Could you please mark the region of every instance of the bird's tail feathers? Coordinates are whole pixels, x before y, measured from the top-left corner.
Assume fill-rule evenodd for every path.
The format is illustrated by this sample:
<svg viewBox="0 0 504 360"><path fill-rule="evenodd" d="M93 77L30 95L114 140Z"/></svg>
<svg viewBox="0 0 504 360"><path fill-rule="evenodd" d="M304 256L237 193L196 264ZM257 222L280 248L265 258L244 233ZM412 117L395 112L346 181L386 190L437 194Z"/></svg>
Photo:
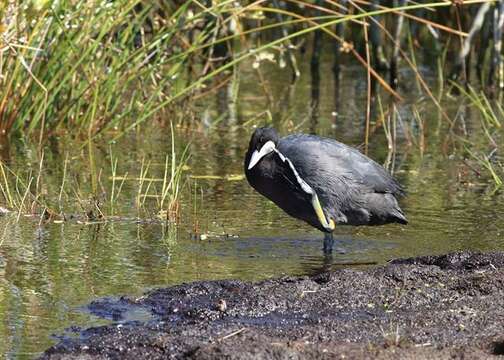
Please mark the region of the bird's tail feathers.
<svg viewBox="0 0 504 360"><path fill-rule="evenodd" d="M394 220L397 224L398 223L406 225L408 224L408 221L401 209L397 209L393 214Z"/></svg>

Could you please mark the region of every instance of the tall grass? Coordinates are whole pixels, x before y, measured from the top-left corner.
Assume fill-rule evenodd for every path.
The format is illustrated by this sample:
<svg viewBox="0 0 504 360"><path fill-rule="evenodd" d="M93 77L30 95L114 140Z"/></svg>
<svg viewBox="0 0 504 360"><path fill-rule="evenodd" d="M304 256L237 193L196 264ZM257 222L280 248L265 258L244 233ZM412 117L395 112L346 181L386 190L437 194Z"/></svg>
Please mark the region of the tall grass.
<svg viewBox="0 0 504 360"><path fill-rule="evenodd" d="M371 64L369 58L365 60L350 42L358 45L364 41L332 30L334 26L344 24L375 27L385 40L389 35L395 51L407 60L407 56L401 49L401 39L393 38L384 26L376 19L387 14L400 20L405 16L412 22L429 26L449 35L464 36L465 32L451 28L452 20L442 24L428 18L413 15L408 12L452 6L450 2L436 2L390 7L382 5L376 7L363 0L338 5L330 1L302 4L293 0L286 1L287 7L282 9L267 1L245 3L238 6L230 0L215 2L210 6L191 0L182 3L159 1L126 0L104 1L65 0L59 1L39 0L24 4L15 2L0 9L3 20L0 30L1 39L0 58L0 133L7 134L13 132L40 133L40 138L70 129L74 133L93 136L106 130L129 130L150 119L168 106L173 106L202 87L205 83L248 58L257 56L264 51L284 46L293 46L292 41L321 30L354 56L381 85L397 98L402 98ZM250 41L253 34L267 33L282 28L282 35L265 42ZM218 47L226 52L227 60L216 61ZM423 81L414 63L409 61L419 81ZM478 4L485 0L469 0L464 4ZM241 44L233 49L231 42L238 38ZM381 46L373 43L374 36L369 40L373 46Z"/></svg>
<svg viewBox="0 0 504 360"><path fill-rule="evenodd" d="M456 26L454 5L450 2L411 3L399 2L400 6L390 7L385 3L377 5L366 0L300 2L296 0L284 0L285 7L279 7L278 2L262 1L247 2L237 5L231 0L204 2L189 0L182 2L131 0L97 1L73 0L39 0L26 2L1 2L0 10L0 137L18 133L33 135L41 143L46 137L66 132L89 139L103 133L114 139L150 120L168 107L181 105L181 109L196 92L207 93L213 79L253 58L260 59L268 50L280 56L289 50L294 74L299 77L299 71L292 56L298 41L315 33L324 35L326 40L339 43L338 59L350 53L367 73L368 91L365 144L369 140L371 89L372 78L396 99L402 99L397 83L388 82L372 57L377 47L390 50L394 63L401 60L412 69L420 91L429 96L449 123L453 125L440 104L441 96L434 96L418 68L421 57L415 55L414 36L416 41L431 33L437 48L462 43L467 50L467 27ZM177 212L179 187L183 183L182 168L189 154L176 154L173 147L165 160L163 178L150 178L153 164L146 160L140 167L134 199L137 208L143 208L149 196L155 198L163 215ZM10 207L27 211L26 204L41 204L44 200L39 195L40 176L25 178L16 191L5 180L9 173L3 164L2 195ZM460 88L460 92L482 110L483 119L482 126L489 141L494 141L490 129L500 127L500 122L486 99L471 89ZM114 205L130 175L119 176L119 163L111 154L111 189L107 199L111 206L109 214L115 214ZM395 117L398 113L394 110L382 123L390 149L395 147ZM92 192L96 196L100 183L100 173L95 171L90 150ZM67 184L66 163L56 208L61 210ZM408 24L409 54L405 47L401 29ZM464 9L490 1L482 0L464 1ZM162 114L172 124L180 114L173 111ZM424 31L412 31L414 23Z"/></svg>
<svg viewBox="0 0 504 360"><path fill-rule="evenodd" d="M9 14L3 8L4 22L0 30L2 38L0 58L0 133L6 134L18 131L33 133L37 130L43 130L50 135L69 129L76 133L93 135L105 129L112 129L121 125L126 118L134 118L150 110L183 83L182 70L188 54L182 55L167 68L162 66L169 54L181 50L186 46L179 34L188 25L184 18L189 2L185 3L165 18L158 17L159 9L156 2L149 3L136 0L98 1L76 0L38 1L39 6L26 6L18 1ZM193 47L205 38L203 30L200 37L195 37Z"/></svg>
<svg viewBox="0 0 504 360"><path fill-rule="evenodd" d="M26 177L20 176L0 161L0 194L3 199L2 204L5 204L9 210L18 212L18 220L21 214L30 214L38 203L42 209L44 206L41 202L39 196L36 196L32 190L35 179L31 170Z"/></svg>
<svg viewBox="0 0 504 360"><path fill-rule="evenodd" d="M501 129L504 118L504 114L500 102L490 100L486 94L482 91L469 86L465 88L455 83L452 83L457 89L470 103L471 108L477 111L482 136L478 136L478 138L471 141L464 138L459 138L464 147L464 151L482 167L490 176L494 185L494 191L499 190L502 186L502 177L504 169L496 154L500 144L497 138L500 136L499 131Z"/></svg>
<svg viewBox="0 0 504 360"><path fill-rule="evenodd" d="M0 208L4 211L17 213L17 219L21 216L30 216L44 220L65 221L71 219L81 222L119 220L160 219L175 223L180 219L180 204L186 178L184 174L189 158L188 145L179 154L173 144L171 151L165 162L159 163L144 159L131 163L131 159L127 158L129 165L125 164L124 157L119 159L110 148L110 162L102 161L93 169L87 169L88 158L69 160L70 154L66 154L64 162L59 170L55 161L45 162L43 156L35 164L31 164L25 169L17 167L15 171L0 160ZM93 177L93 172L97 174L95 187L88 181L81 181ZM139 171L138 175L130 176L132 168ZM129 172L124 170L127 166L131 167ZM133 198L133 206L129 206ZM156 184L163 184L160 188Z"/></svg>
<svg viewBox="0 0 504 360"><path fill-rule="evenodd" d="M108 152L99 147L92 150L97 153L91 156L79 149L70 149L59 155L51 154L46 157L37 153L35 144L26 147L26 155L21 162L6 163L0 159L0 212L6 210L20 215L59 222L72 219L79 222L114 221L119 220L142 221L156 218L174 223L180 219L182 196L186 191L185 184L188 177L184 175L188 168L189 154L189 147L178 143L172 131L172 144L166 156L162 153L152 156L152 152L136 157L123 150L130 148L131 142L123 143L119 146L111 145ZM96 161L89 159L95 157Z"/></svg>

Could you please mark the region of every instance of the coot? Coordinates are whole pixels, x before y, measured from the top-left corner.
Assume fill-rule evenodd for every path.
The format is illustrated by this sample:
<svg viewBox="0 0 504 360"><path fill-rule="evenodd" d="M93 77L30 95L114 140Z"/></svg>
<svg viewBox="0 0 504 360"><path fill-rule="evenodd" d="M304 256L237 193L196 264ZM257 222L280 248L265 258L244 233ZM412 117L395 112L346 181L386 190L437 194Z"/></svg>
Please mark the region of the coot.
<svg viewBox="0 0 504 360"><path fill-rule="evenodd" d="M336 224L361 225L380 225L390 223L407 224L407 220L397 201L397 197L405 194L401 185L380 165L357 150L335 140L306 134L297 134L279 138L275 129L266 127L256 129L251 138L244 165L246 177L250 185L261 194L271 200L288 214L304 221L325 233L324 242L324 252L331 253L333 245L332 234Z"/></svg>

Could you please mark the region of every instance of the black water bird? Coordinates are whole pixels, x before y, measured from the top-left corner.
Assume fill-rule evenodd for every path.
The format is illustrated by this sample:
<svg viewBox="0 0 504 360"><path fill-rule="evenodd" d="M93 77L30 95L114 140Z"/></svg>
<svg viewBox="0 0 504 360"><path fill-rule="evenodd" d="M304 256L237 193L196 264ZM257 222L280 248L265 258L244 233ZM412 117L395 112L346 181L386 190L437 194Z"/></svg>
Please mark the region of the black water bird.
<svg viewBox="0 0 504 360"><path fill-rule="evenodd" d="M331 253L333 245L332 233L337 224L360 225L378 225L393 223L407 224L407 220L396 199L404 194L402 187L383 167L357 150L335 140L311 135L297 134L279 138L274 128L259 128L254 131L250 141L244 164L246 177L250 185L261 194L271 200L288 214L304 221L325 233L324 242L324 253Z"/></svg>

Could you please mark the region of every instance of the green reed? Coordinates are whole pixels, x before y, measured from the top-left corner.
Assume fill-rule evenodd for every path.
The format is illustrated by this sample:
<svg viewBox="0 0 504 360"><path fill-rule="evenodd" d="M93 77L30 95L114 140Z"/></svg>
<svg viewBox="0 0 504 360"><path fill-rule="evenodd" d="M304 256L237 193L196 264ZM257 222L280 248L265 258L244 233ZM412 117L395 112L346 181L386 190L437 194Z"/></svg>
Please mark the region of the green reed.
<svg viewBox="0 0 504 360"><path fill-rule="evenodd" d="M189 146L179 147L172 144L170 155L166 155L166 161L156 162L143 157L136 161L115 155L112 145L109 150L110 159L106 159L106 155L97 158L96 162L87 158L96 156L78 150L71 153L66 153L58 157L44 160L44 155L37 155L31 160L26 159L26 166L11 168L0 160L0 211L15 213L18 220L22 215L45 221L54 221L58 222L70 220L86 223L128 220L156 219L175 223L181 218L181 196L185 191L187 163L189 159ZM133 176L128 174L133 174L138 170L138 175ZM172 132L172 142L176 141ZM93 186L91 178L95 178Z"/></svg>
<svg viewBox="0 0 504 360"><path fill-rule="evenodd" d="M450 2L435 2L394 7L360 8L367 5L366 1L352 3L357 10L347 14L334 10L329 2L323 4L318 13L276 8L269 3L251 3L238 6L230 0L216 2L207 7L199 2L189 0L179 5L161 1L121 0L107 1L64 0L58 1L41 0L28 2L29 6L13 5L14 9L3 6L0 10L5 20L0 26L2 38L0 64L0 134L19 132L40 134L40 142L46 136L69 130L90 136L106 131L129 130L152 118L166 107L178 104L199 91L206 83L245 60L258 55L262 51L288 45L294 40L322 30L331 40L345 43L332 28L343 23L362 25L374 17L387 15L412 17L410 11L451 6ZM236 40L240 40L240 46L230 50L231 59L206 67L198 62L209 64L212 50L215 46L228 44ZM400 98L377 71L351 47L350 51L385 89ZM281 37L262 43L251 42L247 36L262 33L277 28L284 30ZM419 17L421 23L457 34L457 30ZM415 68L417 80L422 81L414 60L410 65ZM465 4L479 4L481 0L468 0ZM248 19L260 19L253 27ZM190 72L188 63L198 63ZM315 9L308 1L305 6ZM277 19L273 24L268 17Z"/></svg>
<svg viewBox="0 0 504 360"><path fill-rule="evenodd" d="M29 134L40 131L42 136L54 134L64 130L93 135L107 129L117 129L126 118L133 118L152 109L175 88L180 87L182 66L187 59L187 54L182 56L168 67L163 66L170 51L176 52L184 46L176 35L189 25L184 19L184 13L190 1L174 10L170 16L162 19L157 16L155 1L151 4L137 0L97 1L64 0L39 2L37 7L33 5L26 8L21 4L8 15L6 9L1 10L4 14L4 22L0 27L1 39L0 74L0 134L22 131ZM203 37L195 37L195 46L199 42Z"/></svg>

